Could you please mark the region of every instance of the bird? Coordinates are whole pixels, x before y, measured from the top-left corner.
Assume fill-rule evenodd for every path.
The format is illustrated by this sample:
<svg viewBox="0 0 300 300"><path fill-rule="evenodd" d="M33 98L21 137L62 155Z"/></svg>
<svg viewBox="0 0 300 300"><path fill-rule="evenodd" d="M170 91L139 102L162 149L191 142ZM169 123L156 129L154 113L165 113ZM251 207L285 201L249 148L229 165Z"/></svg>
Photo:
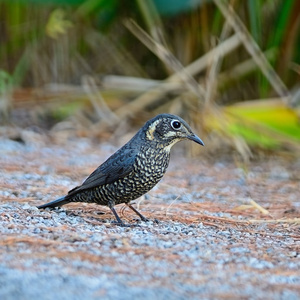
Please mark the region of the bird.
<svg viewBox="0 0 300 300"><path fill-rule="evenodd" d="M146 193L150 190L161 180L167 169L170 158L170 150L176 143L185 140L190 140L204 146L203 141L194 133L189 125L181 118L175 115L164 113L157 116L147 121L141 129L123 146L113 154L87 177L87 179L80 185L70 190L66 195L48 203L38 206L38 209L51 208L59 207L68 203L75 202L97 203L97 204L109 207L115 217L117 224L126 226L118 215L114 207L116 205L124 203L139 216L142 221L149 221L141 213L132 206L130 202L138 198Z"/></svg>

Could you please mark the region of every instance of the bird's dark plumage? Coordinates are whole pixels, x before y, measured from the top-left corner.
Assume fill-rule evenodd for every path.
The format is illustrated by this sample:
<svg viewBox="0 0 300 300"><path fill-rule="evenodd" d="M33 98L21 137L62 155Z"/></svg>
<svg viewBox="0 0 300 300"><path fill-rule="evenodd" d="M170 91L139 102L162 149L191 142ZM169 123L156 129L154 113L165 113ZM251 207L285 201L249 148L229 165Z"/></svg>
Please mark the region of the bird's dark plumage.
<svg viewBox="0 0 300 300"><path fill-rule="evenodd" d="M170 150L173 145L182 140L189 139L199 144L204 145L201 139L194 134L189 126L184 120L177 116L169 114L161 114L145 123L145 124L132 139L110 157L101 165L84 181L82 185L70 190L67 195L58 199L40 206L37 208L57 207L72 202L86 202L109 206L119 223L123 224L121 220L114 209L114 205L123 203L127 204L133 211L139 215L142 220L147 220L141 214L130 205L131 201L143 195L155 186L163 176L168 166L170 155Z"/></svg>

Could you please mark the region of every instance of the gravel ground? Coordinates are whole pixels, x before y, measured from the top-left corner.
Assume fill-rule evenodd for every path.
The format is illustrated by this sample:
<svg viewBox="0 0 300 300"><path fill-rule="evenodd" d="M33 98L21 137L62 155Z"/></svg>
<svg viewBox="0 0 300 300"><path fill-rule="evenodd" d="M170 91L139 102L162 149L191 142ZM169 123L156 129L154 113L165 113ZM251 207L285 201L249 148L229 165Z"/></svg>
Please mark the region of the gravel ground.
<svg viewBox="0 0 300 300"><path fill-rule="evenodd" d="M300 299L300 225L299 216L300 206L299 161L288 162L272 158L267 162L250 164L247 173L232 162L218 161L212 163L206 160L185 160L180 150L174 153L169 171L160 184L146 196L135 202L141 212L153 221L147 222L137 221L132 213L121 205L117 209L122 219L132 226L120 227L110 223L114 218L107 208L91 204L70 204L59 209L39 211L35 206L60 196L79 183L116 149L109 144L95 145L87 139L70 140L67 144L51 144L48 140L32 139L30 143L24 144L3 138L0 142L0 163L3 169L0 176L0 299L198 299ZM250 197L270 212L266 216L249 204Z"/></svg>

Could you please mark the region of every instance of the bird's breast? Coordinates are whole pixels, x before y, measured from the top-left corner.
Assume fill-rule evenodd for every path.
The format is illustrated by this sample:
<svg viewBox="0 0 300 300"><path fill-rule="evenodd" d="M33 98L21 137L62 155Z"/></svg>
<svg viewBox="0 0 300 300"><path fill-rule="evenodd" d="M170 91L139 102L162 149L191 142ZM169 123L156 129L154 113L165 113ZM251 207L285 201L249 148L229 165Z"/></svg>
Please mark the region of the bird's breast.
<svg viewBox="0 0 300 300"><path fill-rule="evenodd" d="M169 153L156 149L148 148L140 152L137 156L135 162L134 170L135 176L139 177L140 183L153 186L160 180L166 171L169 163Z"/></svg>

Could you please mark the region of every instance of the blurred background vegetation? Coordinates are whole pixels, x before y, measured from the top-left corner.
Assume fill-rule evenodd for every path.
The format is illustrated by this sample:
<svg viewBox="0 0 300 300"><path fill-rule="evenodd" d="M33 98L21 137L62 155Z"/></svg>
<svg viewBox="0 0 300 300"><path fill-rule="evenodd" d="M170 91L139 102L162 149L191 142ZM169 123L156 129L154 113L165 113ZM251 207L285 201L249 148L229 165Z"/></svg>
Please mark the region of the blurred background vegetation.
<svg viewBox="0 0 300 300"><path fill-rule="evenodd" d="M79 134L106 138L108 133L126 128L127 124L141 125L145 120L161 112L175 113L183 117L192 125L212 151L220 151L227 147L238 152L246 160L259 150L300 154L300 33L300 0L199 0L195 1L175 0L0 0L0 112L1 124L11 124L26 128L35 126L43 129L62 130L71 126ZM197 154L197 148L191 148L191 154Z"/></svg>

